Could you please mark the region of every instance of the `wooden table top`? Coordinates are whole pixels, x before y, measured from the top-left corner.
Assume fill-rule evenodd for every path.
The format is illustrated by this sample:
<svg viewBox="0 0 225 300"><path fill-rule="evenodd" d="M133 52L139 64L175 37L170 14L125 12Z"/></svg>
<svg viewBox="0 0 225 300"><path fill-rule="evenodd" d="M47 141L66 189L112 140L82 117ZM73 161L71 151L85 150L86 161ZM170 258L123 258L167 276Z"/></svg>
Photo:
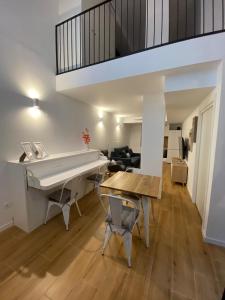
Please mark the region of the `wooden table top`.
<svg viewBox="0 0 225 300"><path fill-rule="evenodd" d="M145 175L119 171L121 172L118 172L108 179L101 184L101 188L102 187L120 191L133 193L142 196L157 198L159 194L160 181L160 177Z"/></svg>

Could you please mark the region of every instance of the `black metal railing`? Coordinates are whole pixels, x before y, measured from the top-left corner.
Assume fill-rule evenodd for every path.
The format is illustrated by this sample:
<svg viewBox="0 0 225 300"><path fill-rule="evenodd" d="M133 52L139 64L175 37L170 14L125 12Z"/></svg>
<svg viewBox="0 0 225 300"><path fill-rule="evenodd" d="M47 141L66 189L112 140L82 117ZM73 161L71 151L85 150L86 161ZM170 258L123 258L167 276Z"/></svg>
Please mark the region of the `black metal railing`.
<svg viewBox="0 0 225 300"><path fill-rule="evenodd" d="M57 74L60 74L128 55L141 51L193 38L224 31L224 15L225 13L224 0L108 0L87 10L56 25L55 33L56 45L56 62Z"/></svg>

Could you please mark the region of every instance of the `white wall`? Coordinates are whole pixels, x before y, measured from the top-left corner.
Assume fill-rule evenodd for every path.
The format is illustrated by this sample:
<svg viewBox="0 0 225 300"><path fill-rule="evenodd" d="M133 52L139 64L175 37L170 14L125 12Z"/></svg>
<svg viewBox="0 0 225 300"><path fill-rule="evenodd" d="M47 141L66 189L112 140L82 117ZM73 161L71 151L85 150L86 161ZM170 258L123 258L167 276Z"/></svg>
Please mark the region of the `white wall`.
<svg viewBox="0 0 225 300"><path fill-rule="evenodd" d="M211 155L212 159L212 165L210 169L210 175L212 179L212 183L209 190L209 197L206 209L207 209L207 221L203 225L203 233L206 239L210 242L216 243L225 246L225 188L224 179L225 161L224 157L225 149L225 137L224 133L225 123L225 78L224 61L220 66L218 74L218 90L215 105L215 127L213 133L213 144L216 144L216 146L213 150Z"/></svg>
<svg viewBox="0 0 225 300"><path fill-rule="evenodd" d="M158 94L148 95L143 96L143 113L142 136L142 140L141 163L141 168L144 174L158 176L162 178L163 149L164 137L164 131L165 109L165 101L163 92Z"/></svg>
<svg viewBox="0 0 225 300"><path fill-rule="evenodd" d="M59 0L58 12L59 14L59 21L63 21L81 12L82 8L82 0Z"/></svg>
<svg viewBox="0 0 225 300"><path fill-rule="evenodd" d="M188 154L188 159L186 160L188 167L188 177L187 186L188 190L193 202L195 201L193 198L194 189L194 185L195 173L196 159L195 161L196 155L196 143L193 143L192 151L189 151ZM197 107L191 114L187 117L182 126L182 135L184 139L189 139L189 134L192 127L192 121L195 116L199 116L199 111Z"/></svg>
<svg viewBox="0 0 225 300"><path fill-rule="evenodd" d="M129 128L129 139L128 146L134 151L132 152L141 153L141 149L142 135L142 124L136 123L137 124L133 123L135 124L128 124L124 125L128 128Z"/></svg>
<svg viewBox="0 0 225 300"><path fill-rule="evenodd" d="M49 153L63 152L77 150L83 148L81 133L84 127L88 127L92 136L91 147L106 148L114 142L118 145L126 140L125 128L121 127L118 134L115 118L110 114L104 113L103 124L99 124L98 108L68 98L55 92L55 69L54 26L58 18L58 3L54 0L38 1L22 0L18 2L13 0L0 1L0 51L1 55L0 64L0 134L1 138L0 155L0 228L11 221L12 217L11 207L4 207L5 203L11 201L8 197L7 166L5 161L18 158L21 153L20 141L42 141ZM35 90L40 100L40 111L39 116L33 117L32 102L28 96L31 89Z"/></svg>
<svg viewBox="0 0 225 300"><path fill-rule="evenodd" d="M194 142L193 145L192 151L188 151L188 159L186 160L188 167L188 178L187 187L193 202L195 202L196 194L196 187L198 160L197 153L200 142L198 138L195 144ZM182 135L184 139L187 138L189 139L189 135L190 131L192 128L192 121L195 116L199 117L200 116L200 112L211 103L212 103L216 102L217 92L215 88L201 103L198 107L196 107L194 111L189 115L183 123L182 128ZM200 129L200 120L198 123L198 136L201 136L199 135Z"/></svg>
<svg viewBox="0 0 225 300"><path fill-rule="evenodd" d="M103 2L105 1L103 0L82 0L82 11L83 11L90 8Z"/></svg>

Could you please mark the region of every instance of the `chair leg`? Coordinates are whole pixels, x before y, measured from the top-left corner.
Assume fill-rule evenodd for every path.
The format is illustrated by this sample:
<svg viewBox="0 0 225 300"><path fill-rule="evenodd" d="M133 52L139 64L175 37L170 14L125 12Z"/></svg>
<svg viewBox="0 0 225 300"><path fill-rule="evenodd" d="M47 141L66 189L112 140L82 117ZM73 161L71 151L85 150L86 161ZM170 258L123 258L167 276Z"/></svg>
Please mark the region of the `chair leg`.
<svg viewBox="0 0 225 300"><path fill-rule="evenodd" d="M98 196L101 194L100 191L100 184L96 183L95 183L94 187Z"/></svg>
<svg viewBox="0 0 225 300"><path fill-rule="evenodd" d="M100 195L98 195L99 201L105 213L107 213L107 211L104 204L103 203L102 199L101 199Z"/></svg>
<svg viewBox="0 0 225 300"><path fill-rule="evenodd" d="M136 224L139 236L140 240L141 238L140 228L138 223L138 221Z"/></svg>
<svg viewBox="0 0 225 300"><path fill-rule="evenodd" d="M48 217L50 209L53 204L49 201L48 200L48 205L46 215L44 224L47 224Z"/></svg>
<svg viewBox="0 0 225 300"><path fill-rule="evenodd" d="M100 185L98 184L96 184L95 187L97 194L97 195L99 199L99 201L105 213L107 213L107 211L104 204L103 203L103 202L100 195L101 195L100 192Z"/></svg>
<svg viewBox="0 0 225 300"><path fill-rule="evenodd" d="M70 206L68 205L64 205L62 208L62 209L64 220L66 226L66 230L69 230L68 226L69 226L70 209Z"/></svg>
<svg viewBox="0 0 225 300"><path fill-rule="evenodd" d="M107 225L106 228L105 232L105 236L103 245L102 250L102 255L104 255L104 251L111 237L112 233L112 232L109 225Z"/></svg>
<svg viewBox="0 0 225 300"><path fill-rule="evenodd" d="M142 213L144 211L143 204L141 200L140 203L140 209L142 209Z"/></svg>
<svg viewBox="0 0 225 300"><path fill-rule="evenodd" d="M81 218L82 214L79 207L78 202L76 199L75 204L78 211L79 216L80 216Z"/></svg>
<svg viewBox="0 0 225 300"><path fill-rule="evenodd" d="M151 202L151 210L153 223L155 224L156 222L154 211L153 202Z"/></svg>
<svg viewBox="0 0 225 300"><path fill-rule="evenodd" d="M131 267L131 262L132 246L132 233L128 232L123 236L125 250L128 261L128 267Z"/></svg>

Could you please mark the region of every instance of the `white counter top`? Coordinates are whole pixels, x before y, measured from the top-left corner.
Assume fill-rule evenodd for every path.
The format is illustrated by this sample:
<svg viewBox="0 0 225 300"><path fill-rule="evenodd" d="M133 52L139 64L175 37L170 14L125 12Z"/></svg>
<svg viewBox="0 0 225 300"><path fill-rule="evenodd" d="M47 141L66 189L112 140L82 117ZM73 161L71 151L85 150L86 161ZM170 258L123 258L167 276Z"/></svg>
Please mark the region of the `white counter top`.
<svg viewBox="0 0 225 300"><path fill-rule="evenodd" d="M51 161L63 158L67 158L76 156L88 154L98 152L100 152L100 150L94 149L90 149L88 150L84 150L69 152L62 153L56 154L52 154L43 159L37 159L30 161L19 162L19 160L13 160L7 162L11 164L16 164L28 166L36 164L43 162Z"/></svg>

